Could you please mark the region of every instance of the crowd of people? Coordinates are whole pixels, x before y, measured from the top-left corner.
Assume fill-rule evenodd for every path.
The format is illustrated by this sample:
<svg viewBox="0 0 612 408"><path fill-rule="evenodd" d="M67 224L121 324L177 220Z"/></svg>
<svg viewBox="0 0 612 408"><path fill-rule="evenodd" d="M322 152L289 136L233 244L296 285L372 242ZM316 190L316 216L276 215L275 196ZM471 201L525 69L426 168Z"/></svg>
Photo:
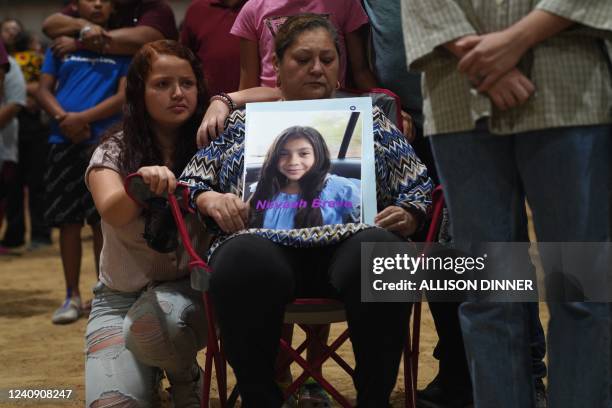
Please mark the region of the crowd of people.
<svg viewBox="0 0 612 408"><path fill-rule="evenodd" d="M361 301L361 243L423 241L435 185L443 185L453 247L468 250L480 242L527 242L527 201L531 209L538 242L608 242L610 238L610 164L612 128L612 9L606 0L590 1L588 10L578 1L499 0L495 2L432 0L193 0L178 28L172 8L165 0L69 0L42 23L42 39L12 16L0 21L0 222L6 221L0 256L25 245L30 252L52 244L52 228L58 228L66 297L50 316L53 324L69 324L86 315L86 406L148 406L158 404L160 380L167 377L174 407L198 407L204 377L195 356L207 343L207 323L200 292L190 286L187 254L176 239L156 241L154 223L163 209L142 207L124 190L124 178L138 172L153 195L174 194L179 181L189 186L188 204L195 214L186 219L194 244L213 269L209 286L226 357L234 372L244 407L329 407L332 399L316 381L308 381L288 399L282 391L293 381L290 370L278 370L279 339L292 340L292 326L282 324L286 305L297 297L333 297L344 303L356 367L353 377L358 407L386 407L395 385L412 304ZM612 308L608 302L550 303L550 324L546 340L537 303L430 302L439 339L433 355L440 363L434 380L417 394L417 407L600 408L612 405ZM359 188L348 179L330 173L330 153L318 129L294 125L277 136L264 161L253 201L242 200L247 102L334 99L341 88L364 90L385 88L398 95L402 108L391 118L375 105L372 111L377 212L371 226L350 210L343 217L310 207L257 210L256 200L306 200L340 196L359 207ZM91 226L97 282L91 296L80 290L83 224ZM323 350L310 346L307 361L317 361ZM312 327L327 342L329 324ZM545 271L556 261L542 256Z"/></svg>

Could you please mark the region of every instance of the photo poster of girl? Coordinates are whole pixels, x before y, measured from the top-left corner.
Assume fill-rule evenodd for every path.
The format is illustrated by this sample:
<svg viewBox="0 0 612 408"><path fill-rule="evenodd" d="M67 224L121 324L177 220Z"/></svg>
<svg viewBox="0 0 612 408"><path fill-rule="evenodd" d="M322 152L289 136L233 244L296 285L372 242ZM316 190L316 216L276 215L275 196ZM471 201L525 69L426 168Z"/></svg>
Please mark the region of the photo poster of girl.
<svg viewBox="0 0 612 408"><path fill-rule="evenodd" d="M372 223L376 212L376 189L374 169L374 153L372 123L372 102L370 97L246 104L244 193L242 198L249 203L249 227L286 230L349 223Z"/></svg>

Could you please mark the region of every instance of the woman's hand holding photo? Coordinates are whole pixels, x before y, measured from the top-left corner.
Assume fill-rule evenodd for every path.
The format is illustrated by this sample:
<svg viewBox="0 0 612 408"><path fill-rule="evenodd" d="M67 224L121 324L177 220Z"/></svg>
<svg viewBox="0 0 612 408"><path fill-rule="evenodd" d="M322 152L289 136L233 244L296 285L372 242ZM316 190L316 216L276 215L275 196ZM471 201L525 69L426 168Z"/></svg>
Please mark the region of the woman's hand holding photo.
<svg viewBox="0 0 612 408"><path fill-rule="evenodd" d="M177 181L175 176L169 168L165 166L145 166L147 167L142 167L136 172L143 177L145 184L149 185L150 190L157 195L161 195L165 193L173 194L176 188Z"/></svg>
<svg viewBox="0 0 612 408"><path fill-rule="evenodd" d="M198 209L201 213L214 219L214 220L224 232L231 233L245 229L248 223L248 204L243 201L237 196L231 193L224 194L210 191L199 195L197 199L197 205Z"/></svg>
<svg viewBox="0 0 612 408"><path fill-rule="evenodd" d="M412 235L416 231L418 224L414 216L409 212L398 206L389 206L379 213L376 216L374 221L376 225L389 231L396 232L405 237Z"/></svg>

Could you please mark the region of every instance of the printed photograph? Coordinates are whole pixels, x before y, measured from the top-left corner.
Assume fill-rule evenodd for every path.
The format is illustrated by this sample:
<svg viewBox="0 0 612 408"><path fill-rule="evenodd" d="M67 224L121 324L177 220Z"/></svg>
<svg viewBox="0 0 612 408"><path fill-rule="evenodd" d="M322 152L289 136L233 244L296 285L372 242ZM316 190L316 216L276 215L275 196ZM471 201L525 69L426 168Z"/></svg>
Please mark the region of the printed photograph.
<svg viewBox="0 0 612 408"><path fill-rule="evenodd" d="M248 130L245 142L245 181L244 198L250 205L250 226L255 228L288 229L306 228L324 225L362 222L362 149L364 139L372 141L371 130L369 138L363 138L364 128L363 113L356 105L342 101L331 109L303 111L301 105L308 104L315 109L317 101L295 103L295 110L276 111L281 103L248 104L247 124Z"/></svg>

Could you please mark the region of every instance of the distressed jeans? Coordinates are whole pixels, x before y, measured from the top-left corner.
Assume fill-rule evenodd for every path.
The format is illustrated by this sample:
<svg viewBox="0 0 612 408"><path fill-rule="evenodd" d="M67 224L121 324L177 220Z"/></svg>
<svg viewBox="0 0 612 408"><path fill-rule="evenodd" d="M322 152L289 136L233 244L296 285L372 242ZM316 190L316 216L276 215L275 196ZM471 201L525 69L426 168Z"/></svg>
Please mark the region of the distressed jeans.
<svg viewBox="0 0 612 408"><path fill-rule="evenodd" d="M141 292L122 292L111 289L99 282L94 289L94 297L86 333L86 407L128 406L149 407L158 405L158 387L164 370L170 383L184 381L192 374L197 352L205 346L207 338L207 327L201 293L190 288L189 278L152 285Z"/></svg>
<svg viewBox="0 0 612 408"><path fill-rule="evenodd" d="M450 213L455 243L521 241L526 231L517 231L517 217L523 217L524 205L516 205L526 197L531 207L537 237L539 242L609 242L610 198L610 172L612 141L612 126L588 126L548 129L507 136L493 135L480 123L477 129L467 132L432 136L433 150ZM529 352L529 315L523 304L466 302L461 305L459 314L474 391L475 408L531 408L534 404L531 358ZM549 364L549 408L610 408L611 360L611 342L610 303L560 303L549 303L550 321L548 336ZM548 261L543 257L545 272Z"/></svg>

